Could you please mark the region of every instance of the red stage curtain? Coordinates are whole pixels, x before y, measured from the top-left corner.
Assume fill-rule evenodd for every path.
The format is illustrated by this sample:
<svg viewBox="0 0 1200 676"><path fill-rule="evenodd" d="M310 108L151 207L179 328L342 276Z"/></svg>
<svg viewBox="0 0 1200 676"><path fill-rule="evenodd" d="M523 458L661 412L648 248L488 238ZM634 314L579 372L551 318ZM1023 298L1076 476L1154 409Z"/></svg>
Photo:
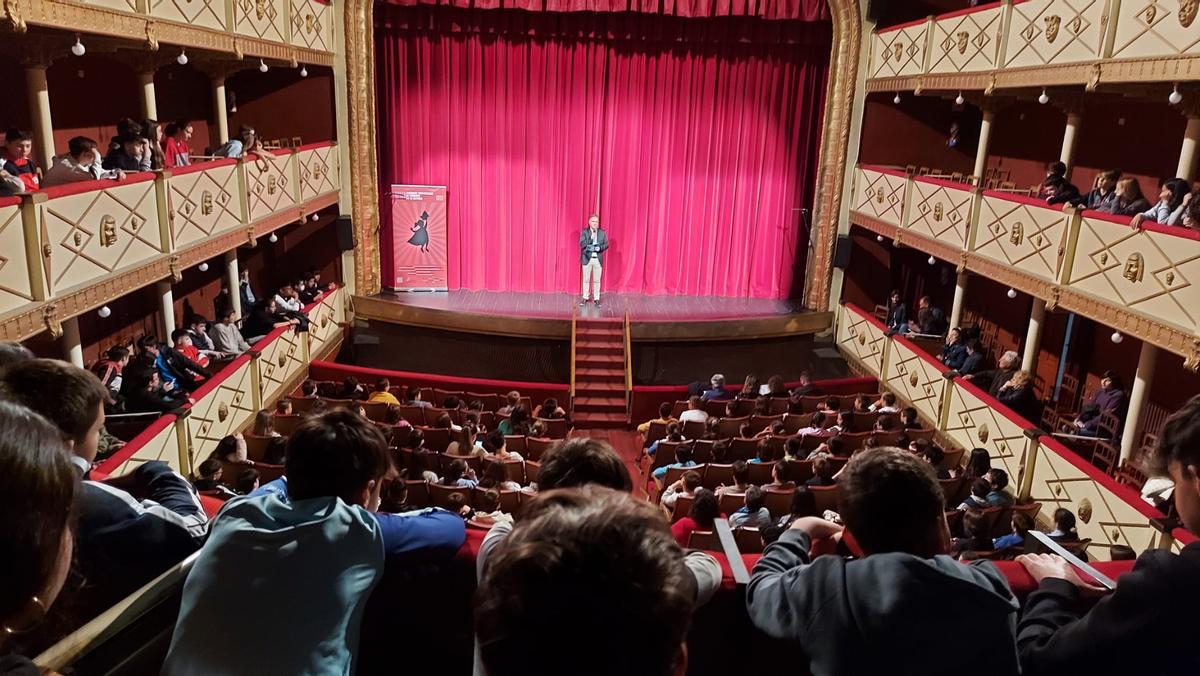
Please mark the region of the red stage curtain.
<svg viewBox="0 0 1200 676"><path fill-rule="evenodd" d="M770 19L795 19L805 21L830 21L828 6L826 0L384 0L392 4L405 6L424 5L445 6L466 9L516 9L537 12L629 12L700 18L733 16L737 17L746 16Z"/></svg>
<svg viewBox="0 0 1200 676"><path fill-rule="evenodd" d="M656 294L786 297L803 261L798 208L811 206L830 43L829 23L744 18L684 19L659 15L526 12L379 5L376 24L381 183L446 184L449 188L449 287L509 291L580 291L578 237L589 213L598 211L612 243L605 262L603 289ZM390 250L389 216L383 196L383 250Z"/></svg>

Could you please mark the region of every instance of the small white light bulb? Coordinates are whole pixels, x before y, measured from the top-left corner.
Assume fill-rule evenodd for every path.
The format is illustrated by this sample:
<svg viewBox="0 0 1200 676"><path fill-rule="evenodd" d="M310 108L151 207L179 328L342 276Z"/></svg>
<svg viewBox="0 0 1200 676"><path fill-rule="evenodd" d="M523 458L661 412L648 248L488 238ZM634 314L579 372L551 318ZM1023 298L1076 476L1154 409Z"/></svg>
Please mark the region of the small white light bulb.
<svg viewBox="0 0 1200 676"><path fill-rule="evenodd" d="M108 318L112 312L110 308L106 305L98 309L97 313L100 318Z"/></svg>
<svg viewBox="0 0 1200 676"><path fill-rule="evenodd" d="M208 271L209 267L208 263L207 262L203 262L198 265L198 269L200 272L204 272Z"/></svg>
<svg viewBox="0 0 1200 676"><path fill-rule="evenodd" d="M960 91L955 99L955 103L960 106L965 103L965 99L961 91Z"/></svg>
<svg viewBox="0 0 1200 676"><path fill-rule="evenodd" d="M898 105L901 101L901 97L897 91L893 99L893 103Z"/></svg>
<svg viewBox="0 0 1200 676"><path fill-rule="evenodd" d="M1123 335L1119 332L1115 332L1110 337L1111 341L1115 344L1120 344L1123 340Z"/></svg>
<svg viewBox="0 0 1200 676"><path fill-rule="evenodd" d="M318 214L312 214L311 217L311 221L316 222L320 219L319 218Z"/></svg>
<svg viewBox="0 0 1200 676"><path fill-rule="evenodd" d="M931 255L928 259L927 261L929 265L933 265L937 262L935 257Z"/></svg>
<svg viewBox="0 0 1200 676"><path fill-rule="evenodd" d="M264 73L268 72L269 68L264 59L260 59L260 63L259 70L260 72Z"/></svg>
<svg viewBox="0 0 1200 676"><path fill-rule="evenodd" d="M271 233L271 234L268 239L271 243L275 243L278 241L278 237L275 233Z"/></svg>
<svg viewBox="0 0 1200 676"><path fill-rule="evenodd" d="M877 241L882 243L884 240L884 236L882 235L877 235L876 239Z"/></svg>
<svg viewBox="0 0 1200 676"><path fill-rule="evenodd" d="M189 60L188 56L187 56L185 51L181 49L181 53L177 56L176 60L179 65L184 65L188 64Z"/></svg>
<svg viewBox="0 0 1200 676"><path fill-rule="evenodd" d="M1176 105L1180 103L1183 99L1183 97L1178 90L1178 86L1176 84L1168 98L1168 100L1171 105Z"/></svg>
<svg viewBox="0 0 1200 676"><path fill-rule="evenodd" d="M1010 288L1007 292L1007 297L1010 299L1015 299L1017 296L1017 291L1014 289Z"/></svg>
<svg viewBox="0 0 1200 676"><path fill-rule="evenodd" d="M1049 103L1050 98L1044 88L1042 92L1038 98L1038 102L1043 105Z"/></svg>
<svg viewBox="0 0 1200 676"><path fill-rule="evenodd" d="M81 41L79 36L77 34L75 43L71 46L70 50L72 54L78 57L84 56L86 52L86 48Z"/></svg>
<svg viewBox="0 0 1200 676"><path fill-rule="evenodd" d="M304 67L302 64L299 74L302 77L306 77L308 76L308 72L305 65Z"/></svg>

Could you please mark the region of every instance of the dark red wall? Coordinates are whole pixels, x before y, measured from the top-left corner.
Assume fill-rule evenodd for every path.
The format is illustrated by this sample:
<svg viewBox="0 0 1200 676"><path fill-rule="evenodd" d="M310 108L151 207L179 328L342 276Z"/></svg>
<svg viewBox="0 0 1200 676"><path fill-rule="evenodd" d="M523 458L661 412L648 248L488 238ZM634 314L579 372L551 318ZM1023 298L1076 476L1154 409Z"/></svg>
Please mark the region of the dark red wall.
<svg viewBox="0 0 1200 676"><path fill-rule="evenodd" d="M307 66L308 77L302 79L297 69L285 67L273 67L265 74L253 69L240 72L227 79L227 97L232 93L236 100L237 111L229 114L230 133L234 135L241 124L250 124L265 139L300 137L304 143L336 139L336 126L334 116L333 81L331 68Z"/></svg>
<svg viewBox="0 0 1200 676"><path fill-rule="evenodd" d="M859 159L860 163L901 166L910 165L941 169L949 173L960 172L968 173L973 169L981 112L970 105L959 107L949 100L928 96L917 97L906 91L899 105L894 103L892 94L873 94L868 96L864 111L863 131ZM958 143L953 149L946 144L951 124L956 121L960 124L960 137Z"/></svg>

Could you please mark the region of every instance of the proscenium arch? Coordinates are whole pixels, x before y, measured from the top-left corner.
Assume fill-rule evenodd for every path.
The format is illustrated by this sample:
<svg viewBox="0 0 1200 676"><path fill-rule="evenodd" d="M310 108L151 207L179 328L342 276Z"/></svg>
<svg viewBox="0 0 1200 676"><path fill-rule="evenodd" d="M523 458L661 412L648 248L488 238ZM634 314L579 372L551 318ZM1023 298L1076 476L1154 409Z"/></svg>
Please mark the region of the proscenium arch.
<svg viewBox="0 0 1200 676"><path fill-rule="evenodd" d="M804 304L815 311L829 308L833 253L841 217L851 125L861 47L861 17L857 0L827 0L832 20L832 40L824 119L818 157L818 172L815 180L814 227L816 235L809 267L805 271ZM380 230L376 122L373 22L374 0L346 0L344 7L344 41L349 120L348 152L351 182L351 208L355 225L355 261L357 293L368 296L381 290L380 254L378 236Z"/></svg>

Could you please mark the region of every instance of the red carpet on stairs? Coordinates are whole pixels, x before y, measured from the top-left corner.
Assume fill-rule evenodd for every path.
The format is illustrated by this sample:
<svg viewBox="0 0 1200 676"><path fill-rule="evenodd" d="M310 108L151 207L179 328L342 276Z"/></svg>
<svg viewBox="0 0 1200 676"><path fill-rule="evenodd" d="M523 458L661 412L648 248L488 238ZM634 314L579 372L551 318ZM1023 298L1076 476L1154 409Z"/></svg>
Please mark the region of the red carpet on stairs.
<svg viewBox="0 0 1200 676"><path fill-rule="evenodd" d="M629 423L627 412L629 394L626 390L626 359L623 322L619 318L593 319L577 318L576 323L575 352L575 394L573 402L573 419L577 429L585 430L626 428Z"/></svg>

